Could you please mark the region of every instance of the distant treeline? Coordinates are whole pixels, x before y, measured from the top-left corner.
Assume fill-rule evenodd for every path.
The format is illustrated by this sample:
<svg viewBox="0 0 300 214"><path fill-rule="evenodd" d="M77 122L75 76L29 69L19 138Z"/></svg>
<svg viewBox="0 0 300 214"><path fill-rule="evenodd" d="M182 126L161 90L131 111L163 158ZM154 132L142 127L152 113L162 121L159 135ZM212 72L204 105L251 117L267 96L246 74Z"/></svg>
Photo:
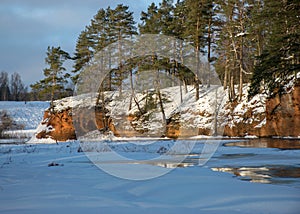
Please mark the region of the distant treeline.
<svg viewBox="0 0 300 214"><path fill-rule="evenodd" d="M3 71L0 74L0 101L25 101L30 99L30 95L28 92L28 88L24 84L21 79L21 76L17 73L13 73L10 77L7 72Z"/></svg>

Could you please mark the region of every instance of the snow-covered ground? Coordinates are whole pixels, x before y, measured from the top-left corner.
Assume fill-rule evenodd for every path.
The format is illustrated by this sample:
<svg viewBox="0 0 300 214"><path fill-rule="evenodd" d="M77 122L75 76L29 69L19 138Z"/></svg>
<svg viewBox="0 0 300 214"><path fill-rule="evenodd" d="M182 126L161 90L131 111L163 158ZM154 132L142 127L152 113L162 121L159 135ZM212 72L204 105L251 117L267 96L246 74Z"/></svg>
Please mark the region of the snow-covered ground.
<svg viewBox="0 0 300 214"><path fill-rule="evenodd" d="M36 128L43 118L44 112L44 110L48 108L49 106L49 102L34 101L30 102L21 102L5 101L1 101L0 104L0 110L6 110L11 117L15 121L20 125L24 125L24 129L28 130L29 129L36 129Z"/></svg>
<svg viewBox="0 0 300 214"><path fill-rule="evenodd" d="M25 130L13 130L5 131L5 134L14 139L0 139L0 143L21 143L25 141L20 139L28 139L32 137L36 130L36 129L43 118L45 109L49 108L49 102L39 102L41 101L26 102L0 101L0 110L5 110L14 121L19 125L23 126Z"/></svg>
<svg viewBox="0 0 300 214"><path fill-rule="evenodd" d="M261 149L226 146L226 142L234 142L230 140L225 140L210 161L203 167L197 166L197 156L191 155L185 162L188 167L176 168L163 176L148 180L140 181L125 180L110 175L101 170L89 160L85 153L78 152L79 142L71 142L55 144L15 145L0 145L0 213L130 213L295 213L299 213L300 207L300 183L295 170L299 170L299 164L300 150L282 150L267 148ZM127 162L109 162L103 163L109 166L120 166L124 171L128 170L132 173L133 166L138 164L145 173L162 168L161 166L172 167L172 165L159 162L146 162L137 159L150 159L157 155L157 149L168 141L158 143L158 147L145 144L148 149L137 149L136 144L114 142L114 150L120 154L135 160L134 164ZM294 167L294 177L289 178L278 175L281 168L277 171L273 169L277 166L285 167ZM199 152L203 145L200 140L192 152ZM97 155L109 155L109 152L103 151ZM258 178L263 180L258 184ZM236 176L245 178L240 180ZM136 170L137 174L142 172ZM231 170L236 174L231 174Z"/></svg>

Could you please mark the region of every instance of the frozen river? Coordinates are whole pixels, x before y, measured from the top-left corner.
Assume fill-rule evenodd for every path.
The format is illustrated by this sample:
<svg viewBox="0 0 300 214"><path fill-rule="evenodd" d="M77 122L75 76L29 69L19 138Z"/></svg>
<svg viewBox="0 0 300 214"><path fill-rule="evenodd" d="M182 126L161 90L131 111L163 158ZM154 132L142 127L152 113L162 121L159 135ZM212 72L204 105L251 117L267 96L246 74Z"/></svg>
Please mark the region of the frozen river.
<svg viewBox="0 0 300 214"><path fill-rule="evenodd" d="M19 145L0 145L0 213L142 213L262 213L299 213L300 207L300 139L294 140L271 139L237 140L228 139L218 141L218 146L212 157L204 165L200 166L201 154L206 143L215 143L215 140L202 141L196 139L194 146L189 154L180 153L179 150L160 159L156 159L167 151L175 142L165 140L152 143L147 141L123 142L110 142L109 147L122 158L115 158L111 151L102 146L94 147L90 150L78 148L83 145L78 142L71 142L55 144ZM121 169L125 176L132 176L154 172L159 172L170 168L168 172L152 179L136 181L113 176L108 172L115 172ZM189 141L176 141L185 144ZM91 155L97 156L94 160Z"/></svg>

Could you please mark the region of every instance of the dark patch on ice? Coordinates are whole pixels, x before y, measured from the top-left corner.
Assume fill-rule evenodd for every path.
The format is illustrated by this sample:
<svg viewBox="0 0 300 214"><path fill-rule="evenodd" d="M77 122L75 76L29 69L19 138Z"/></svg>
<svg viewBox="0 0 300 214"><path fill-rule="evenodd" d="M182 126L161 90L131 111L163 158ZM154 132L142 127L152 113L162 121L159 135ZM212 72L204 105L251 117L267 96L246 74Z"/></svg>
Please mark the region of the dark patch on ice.
<svg viewBox="0 0 300 214"><path fill-rule="evenodd" d="M59 166L64 166L64 164L60 164L55 162L52 162L48 164L48 167Z"/></svg>

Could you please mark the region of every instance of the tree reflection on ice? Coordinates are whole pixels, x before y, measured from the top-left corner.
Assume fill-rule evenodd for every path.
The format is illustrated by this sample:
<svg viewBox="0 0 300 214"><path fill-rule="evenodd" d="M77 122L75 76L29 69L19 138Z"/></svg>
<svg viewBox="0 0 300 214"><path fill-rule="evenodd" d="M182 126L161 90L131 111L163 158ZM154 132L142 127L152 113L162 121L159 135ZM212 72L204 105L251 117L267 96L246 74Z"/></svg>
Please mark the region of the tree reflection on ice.
<svg viewBox="0 0 300 214"><path fill-rule="evenodd" d="M300 140L298 139L278 139L274 138L270 139L271 138L264 138L260 139L255 139L246 141L242 141L226 143L225 146L235 146L239 147L258 148L270 148L287 149L285 150L292 149L300 149Z"/></svg>
<svg viewBox="0 0 300 214"><path fill-rule="evenodd" d="M274 165L274 166L251 167L215 167L211 169L214 171L227 172L233 174L238 177L242 180L247 180L251 182L264 183L287 183L292 182L293 177L294 178L300 178L300 169L299 167ZM291 179L286 179L286 178L290 178Z"/></svg>

